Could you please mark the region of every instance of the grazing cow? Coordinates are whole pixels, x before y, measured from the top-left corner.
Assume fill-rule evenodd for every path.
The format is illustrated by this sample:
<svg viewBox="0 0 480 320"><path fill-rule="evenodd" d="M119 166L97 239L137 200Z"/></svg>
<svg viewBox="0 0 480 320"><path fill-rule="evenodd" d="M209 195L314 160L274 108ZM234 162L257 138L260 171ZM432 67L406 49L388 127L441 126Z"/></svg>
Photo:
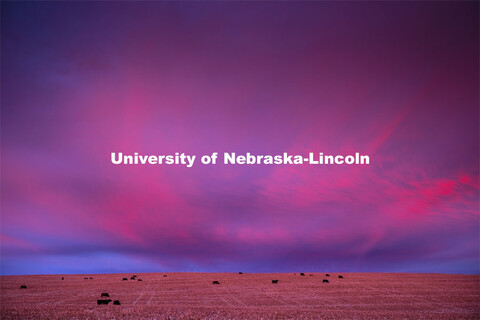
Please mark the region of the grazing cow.
<svg viewBox="0 0 480 320"><path fill-rule="evenodd" d="M325 279L323 279L322 283L329 283L329 280Z"/></svg>
<svg viewBox="0 0 480 320"><path fill-rule="evenodd" d="M123 281L128 281L128 278L123 278L122 282Z"/></svg>
<svg viewBox="0 0 480 320"><path fill-rule="evenodd" d="M308 275L311 276L313 276L313 274Z"/></svg>
<svg viewBox="0 0 480 320"><path fill-rule="evenodd" d="M26 285L22 285L21 284L20 289L25 289L28 287Z"/></svg>
<svg viewBox="0 0 480 320"><path fill-rule="evenodd" d="M343 279L343 276L341 275L338 276L339 279Z"/></svg>
<svg viewBox="0 0 480 320"><path fill-rule="evenodd" d="M138 279L138 281L142 281L142 279Z"/></svg>
<svg viewBox="0 0 480 320"><path fill-rule="evenodd" d="M135 280L135 277L132 277L129 279L134 280Z"/></svg>
<svg viewBox="0 0 480 320"><path fill-rule="evenodd" d="M218 284L216 285L220 284L219 281L213 281L212 284Z"/></svg>
<svg viewBox="0 0 480 320"><path fill-rule="evenodd" d="M272 280L272 284L277 284L279 280Z"/></svg>
<svg viewBox="0 0 480 320"><path fill-rule="evenodd" d="M305 276L305 274L304 273L300 273L300 276Z"/></svg>
<svg viewBox="0 0 480 320"><path fill-rule="evenodd" d="M88 280L88 278L86 277L83 278L86 280Z"/></svg>
<svg viewBox="0 0 480 320"><path fill-rule="evenodd" d="M107 293L101 293L101 297L109 297L109 294Z"/></svg>
<svg viewBox="0 0 480 320"><path fill-rule="evenodd" d="M93 277L88 278L91 279L93 279Z"/></svg>
<svg viewBox="0 0 480 320"><path fill-rule="evenodd" d="M97 304L100 305L104 304L106 305L108 304L113 300L109 299L99 299L98 301L97 299Z"/></svg>
<svg viewBox="0 0 480 320"><path fill-rule="evenodd" d="M325 276L329 277L331 275L327 273Z"/></svg>
<svg viewBox="0 0 480 320"><path fill-rule="evenodd" d="M64 280L64 277L60 278L63 280Z"/></svg>
<svg viewBox="0 0 480 320"><path fill-rule="evenodd" d="M112 302L114 303L112 304L117 305L121 305L120 301L118 300L116 300Z"/></svg>
<svg viewBox="0 0 480 320"><path fill-rule="evenodd" d="M167 277L167 275L163 275L163 277Z"/></svg>
<svg viewBox="0 0 480 320"><path fill-rule="evenodd" d="M239 272L239 274L243 274L243 272Z"/></svg>

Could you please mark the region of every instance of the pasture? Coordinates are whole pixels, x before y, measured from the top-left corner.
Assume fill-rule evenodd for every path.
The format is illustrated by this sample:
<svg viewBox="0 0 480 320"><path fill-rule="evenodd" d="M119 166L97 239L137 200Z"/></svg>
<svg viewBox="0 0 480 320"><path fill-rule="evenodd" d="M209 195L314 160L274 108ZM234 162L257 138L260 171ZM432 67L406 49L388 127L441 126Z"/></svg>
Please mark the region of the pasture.
<svg viewBox="0 0 480 320"><path fill-rule="evenodd" d="M338 278L339 273L330 273L328 278L325 273L295 273L253 274L237 273L139 273L132 279L133 274L2 276L0 287L1 319L325 319L480 319L480 277L476 275L418 274L392 273L342 273L343 279ZM119 304L96 304L99 299L119 300ZM21 285L28 287L20 290Z"/></svg>

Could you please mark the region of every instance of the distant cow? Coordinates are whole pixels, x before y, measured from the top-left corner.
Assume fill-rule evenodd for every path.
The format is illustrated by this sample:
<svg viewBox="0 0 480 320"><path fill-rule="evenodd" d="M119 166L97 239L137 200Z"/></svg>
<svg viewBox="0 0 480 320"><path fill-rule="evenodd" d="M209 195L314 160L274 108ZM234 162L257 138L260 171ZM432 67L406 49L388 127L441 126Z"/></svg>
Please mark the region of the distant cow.
<svg viewBox="0 0 480 320"><path fill-rule="evenodd" d="M167 277L167 275L163 275L163 277Z"/></svg>
<svg viewBox="0 0 480 320"><path fill-rule="evenodd" d="M114 303L112 304L116 305L120 305L121 304L119 300L116 300L112 302Z"/></svg>
<svg viewBox="0 0 480 320"><path fill-rule="evenodd" d="M88 280L88 278L86 277L83 278L86 280Z"/></svg>
<svg viewBox="0 0 480 320"><path fill-rule="evenodd" d="M101 293L101 297L109 297L109 294L107 293Z"/></svg>
<svg viewBox="0 0 480 320"><path fill-rule="evenodd" d="M313 276L313 274L308 275L311 276Z"/></svg>
<svg viewBox="0 0 480 320"><path fill-rule="evenodd" d="M305 276L305 274L304 273L300 273L300 276Z"/></svg>
<svg viewBox="0 0 480 320"><path fill-rule="evenodd" d="M63 280L64 280L64 277L60 278Z"/></svg>
<svg viewBox="0 0 480 320"><path fill-rule="evenodd" d="M123 278L122 282L123 281L128 281L128 278Z"/></svg>
<svg viewBox="0 0 480 320"><path fill-rule="evenodd" d="M238 274L243 274L243 272L239 272Z"/></svg>
<svg viewBox="0 0 480 320"><path fill-rule="evenodd" d="M138 279L138 281L142 281L142 279Z"/></svg>
<svg viewBox="0 0 480 320"><path fill-rule="evenodd" d="M329 283L329 280L325 279L323 279L322 283Z"/></svg>
<svg viewBox="0 0 480 320"><path fill-rule="evenodd" d="M325 276L329 277L331 275L327 273Z"/></svg>
<svg viewBox="0 0 480 320"><path fill-rule="evenodd" d="M339 275L338 278L342 279L345 278L341 275Z"/></svg>
<svg viewBox="0 0 480 320"><path fill-rule="evenodd" d="M93 279L93 277L88 278L91 279Z"/></svg>
<svg viewBox="0 0 480 320"><path fill-rule="evenodd" d="M106 305L108 304L113 300L109 299L99 299L98 301L97 299L97 304L100 305L104 304Z"/></svg>
<svg viewBox="0 0 480 320"><path fill-rule="evenodd" d="M21 284L20 289L25 289L28 287L26 285L22 285Z"/></svg>
<svg viewBox="0 0 480 320"><path fill-rule="evenodd" d="M272 280L272 284L277 284L279 280Z"/></svg>
<svg viewBox="0 0 480 320"><path fill-rule="evenodd" d="M133 276L129 279L134 280L135 280L135 276L134 278Z"/></svg>
<svg viewBox="0 0 480 320"><path fill-rule="evenodd" d="M219 281L213 281L212 284L218 284L216 285L220 284Z"/></svg>

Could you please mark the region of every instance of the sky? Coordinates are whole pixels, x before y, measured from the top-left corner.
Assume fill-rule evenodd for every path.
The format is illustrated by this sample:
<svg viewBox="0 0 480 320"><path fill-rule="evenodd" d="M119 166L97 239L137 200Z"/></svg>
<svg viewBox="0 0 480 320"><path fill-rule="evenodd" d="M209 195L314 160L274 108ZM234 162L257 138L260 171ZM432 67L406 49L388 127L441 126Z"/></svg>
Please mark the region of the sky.
<svg viewBox="0 0 480 320"><path fill-rule="evenodd" d="M479 154L479 2L132 2L1 2L1 275L148 272L398 272L480 273ZM134 166L115 166L110 161L111 152L154 154L188 153L198 155L227 152L263 154L306 153L347 154L358 152L370 155L369 166L256 165Z"/></svg>

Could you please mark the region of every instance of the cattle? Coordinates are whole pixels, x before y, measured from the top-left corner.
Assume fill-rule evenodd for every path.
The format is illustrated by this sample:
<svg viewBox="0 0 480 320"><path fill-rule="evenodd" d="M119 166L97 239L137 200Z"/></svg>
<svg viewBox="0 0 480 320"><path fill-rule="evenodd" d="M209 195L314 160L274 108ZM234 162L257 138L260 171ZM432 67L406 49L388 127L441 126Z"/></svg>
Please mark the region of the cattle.
<svg viewBox="0 0 480 320"><path fill-rule="evenodd" d="M327 273L325 276L329 277L331 275Z"/></svg>
<svg viewBox="0 0 480 320"><path fill-rule="evenodd" d="M109 297L109 294L107 293L101 293L101 297Z"/></svg>
<svg viewBox="0 0 480 320"><path fill-rule="evenodd" d="M129 279L134 280L135 280L135 277L132 277Z"/></svg>
<svg viewBox="0 0 480 320"><path fill-rule="evenodd" d="M22 285L21 284L20 289L25 289L28 287L26 285Z"/></svg>
<svg viewBox="0 0 480 320"><path fill-rule="evenodd" d="M341 275L338 276L339 279L343 279L344 277Z"/></svg>
<svg viewBox="0 0 480 320"><path fill-rule="evenodd" d="M305 276L305 274L304 273L300 273L300 276Z"/></svg>
<svg viewBox="0 0 480 320"><path fill-rule="evenodd" d="M64 277L60 278L63 280L64 280Z"/></svg>
<svg viewBox="0 0 480 320"><path fill-rule="evenodd" d="M279 280L272 280L272 284L277 284Z"/></svg>
<svg viewBox="0 0 480 320"><path fill-rule="evenodd" d="M93 279L93 277L88 278L91 279Z"/></svg>
<svg viewBox="0 0 480 320"><path fill-rule="evenodd" d="M329 280L325 279L323 279L322 283L329 283Z"/></svg>
<svg viewBox="0 0 480 320"><path fill-rule="evenodd" d="M213 281L212 284L220 285L218 284L220 284L219 281Z"/></svg>
<svg viewBox="0 0 480 320"><path fill-rule="evenodd" d="M88 278L86 277L83 278L86 280L88 280Z"/></svg>
<svg viewBox="0 0 480 320"><path fill-rule="evenodd" d="M120 301L119 300L115 300L114 302L113 300L113 305L121 305Z"/></svg>
<svg viewBox="0 0 480 320"><path fill-rule="evenodd" d="M167 277L167 275L163 275L163 277Z"/></svg>
<svg viewBox="0 0 480 320"><path fill-rule="evenodd" d="M242 272L237 273L241 275L244 273Z"/></svg>
<svg viewBox="0 0 480 320"><path fill-rule="evenodd" d="M308 275L311 276L313 276L313 274Z"/></svg>
<svg viewBox="0 0 480 320"><path fill-rule="evenodd" d="M128 281L128 278L123 278L122 281Z"/></svg>
<svg viewBox="0 0 480 320"><path fill-rule="evenodd" d="M109 299L99 299L98 301L97 299L97 304L100 305L104 304L106 305L108 304L113 300Z"/></svg>
<svg viewBox="0 0 480 320"><path fill-rule="evenodd" d="M138 281L142 281L142 279L138 279Z"/></svg>

